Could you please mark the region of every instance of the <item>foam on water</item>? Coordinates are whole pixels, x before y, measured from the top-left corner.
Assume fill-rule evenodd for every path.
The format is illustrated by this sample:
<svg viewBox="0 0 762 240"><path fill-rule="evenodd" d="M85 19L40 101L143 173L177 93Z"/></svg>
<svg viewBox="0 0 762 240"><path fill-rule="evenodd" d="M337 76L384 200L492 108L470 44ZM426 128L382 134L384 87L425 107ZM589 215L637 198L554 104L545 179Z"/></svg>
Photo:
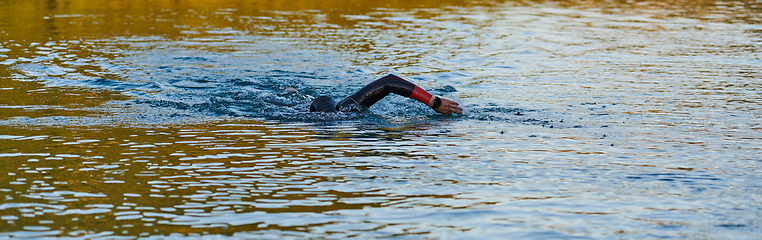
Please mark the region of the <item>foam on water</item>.
<svg viewBox="0 0 762 240"><path fill-rule="evenodd" d="M28 78L32 78L48 87L81 87L120 92L137 98L129 102L115 103L107 107L132 108L133 104L149 106L139 113L159 115L145 118L137 125L167 124L172 118L158 118L166 113L165 108L171 108L176 114L216 121L220 117L239 117L290 122L341 121L363 121L382 125L397 124L389 119L411 119L415 121L426 121L438 118L434 112L422 105L407 99L391 97L362 114L342 113L328 115L308 113L308 106L314 96L325 95L341 99L381 75L362 74L361 67L348 64L345 56L338 56L323 47L306 43L300 44L258 37L254 38L235 36L207 46L215 48L224 48L227 52L188 51L186 40L153 39L146 41L131 39L122 39L103 42L107 49L120 45L119 53L121 57L113 59L95 58L63 62L63 66L50 66L52 61L41 61L34 63L17 64L13 67ZM509 110L496 110L492 107L481 109L479 105L465 105L470 113L459 118L546 125L551 120L521 116L538 110L515 108ZM409 76L412 81L428 89L433 94L457 99L458 90L450 85L440 85L430 86L430 83L462 78L467 76L456 72L452 74L435 74L421 77ZM105 121L80 121L84 124L101 124ZM83 68L96 68L96 71L82 71ZM159 122L150 122L151 119L163 119ZM147 52L143 49L161 49ZM67 123L78 122L81 118Z"/></svg>

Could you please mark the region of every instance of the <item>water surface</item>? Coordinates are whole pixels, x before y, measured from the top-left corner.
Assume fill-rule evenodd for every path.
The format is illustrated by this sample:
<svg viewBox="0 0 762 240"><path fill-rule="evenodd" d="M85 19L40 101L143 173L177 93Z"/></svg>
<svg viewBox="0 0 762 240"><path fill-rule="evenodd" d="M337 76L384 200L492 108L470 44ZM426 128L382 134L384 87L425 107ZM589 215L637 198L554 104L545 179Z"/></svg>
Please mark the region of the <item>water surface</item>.
<svg viewBox="0 0 762 240"><path fill-rule="evenodd" d="M125 2L69 0L38 3L0 1L0 118L0 237L123 237L347 238L573 238L724 238L751 239L762 237L760 186L762 94L760 83L762 28L758 1L614 1L409 1L402 3L350 1L243 2L239 1ZM392 95L361 114L307 114L309 100L322 94L341 99L374 79L390 73L398 74L435 94L460 101L467 111L463 116L442 116L412 100Z"/></svg>

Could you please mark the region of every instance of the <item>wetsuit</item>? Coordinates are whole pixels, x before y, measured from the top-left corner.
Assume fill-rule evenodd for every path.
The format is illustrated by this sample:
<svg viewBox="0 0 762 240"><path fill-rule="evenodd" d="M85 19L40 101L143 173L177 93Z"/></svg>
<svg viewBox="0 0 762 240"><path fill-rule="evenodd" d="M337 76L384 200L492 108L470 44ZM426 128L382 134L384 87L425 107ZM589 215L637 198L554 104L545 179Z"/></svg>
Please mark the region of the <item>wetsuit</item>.
<svg viewBox="0 0 762 240"><path fill-rule="evenodd" d="M310 112L334 112L338 111L351 112L359 112L366 108L370 107L390 93L394 93L399 95L417 100L427 105L433 96L414 84L394 75L390 74L371 83L365 86L350 96L344 99L337 104L333 99L327 96L321 96L314 99L310 106ZM441 103L440 98L435 98L434 108L438 107Z"/></svg>
<svg viewBox="0 0 762 240"><path fill-rule="evenodd" d="M367 85L348 97L340 101L336 106L336 111L360 111L363 109L358 106L370 107L390 93L394 93L399 95L417 100L428 105L430 99L432 95L414 84L392 74L390 74Z"/></svg>

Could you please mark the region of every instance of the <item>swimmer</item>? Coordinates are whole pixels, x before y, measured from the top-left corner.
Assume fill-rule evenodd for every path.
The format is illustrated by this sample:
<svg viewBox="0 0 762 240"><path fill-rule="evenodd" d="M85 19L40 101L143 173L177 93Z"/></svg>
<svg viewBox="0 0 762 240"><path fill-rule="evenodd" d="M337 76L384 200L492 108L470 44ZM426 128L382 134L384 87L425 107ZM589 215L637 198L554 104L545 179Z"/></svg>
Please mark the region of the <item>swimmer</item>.
<svg viewBox="0 0 762 240"><path fill-rule="evenodd" d="M390 93L394 93L406 97L414 99L423 103L430 107L438 113L449 114L453 113L462 114L462 109L457 102L447 99L434 96L414 84L392 74L390 74L367 85L348 97L342 100L337 104L331 97L325 96L321 96L313 100L310 106L310 112L335 112L339 111L348 112L358 112L371 106L386 96Z"/></svg>

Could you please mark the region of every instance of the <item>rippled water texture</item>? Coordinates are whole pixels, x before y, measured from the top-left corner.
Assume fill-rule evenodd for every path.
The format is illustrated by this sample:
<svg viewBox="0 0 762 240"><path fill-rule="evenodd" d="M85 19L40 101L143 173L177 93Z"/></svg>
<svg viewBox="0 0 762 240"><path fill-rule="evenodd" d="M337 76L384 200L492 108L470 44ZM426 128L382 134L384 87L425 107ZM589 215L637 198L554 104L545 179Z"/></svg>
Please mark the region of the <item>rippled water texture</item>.
<svg viewBox="0 0 762 240"><path fill-rule="evenodd" d="M762 239L762 139L762 53L762 2L758 1L374 1L86 1L0 1L0 238L45 237L111 238L115 237L322 238L451 238L455 239L510 238L631 238ZM416 101L392 95L361 114L307 114L309 100L322 94L341 99L370 81L390 73L398 74L437 95L459 100L467 112L462 116L440 116Z"/></svg>

